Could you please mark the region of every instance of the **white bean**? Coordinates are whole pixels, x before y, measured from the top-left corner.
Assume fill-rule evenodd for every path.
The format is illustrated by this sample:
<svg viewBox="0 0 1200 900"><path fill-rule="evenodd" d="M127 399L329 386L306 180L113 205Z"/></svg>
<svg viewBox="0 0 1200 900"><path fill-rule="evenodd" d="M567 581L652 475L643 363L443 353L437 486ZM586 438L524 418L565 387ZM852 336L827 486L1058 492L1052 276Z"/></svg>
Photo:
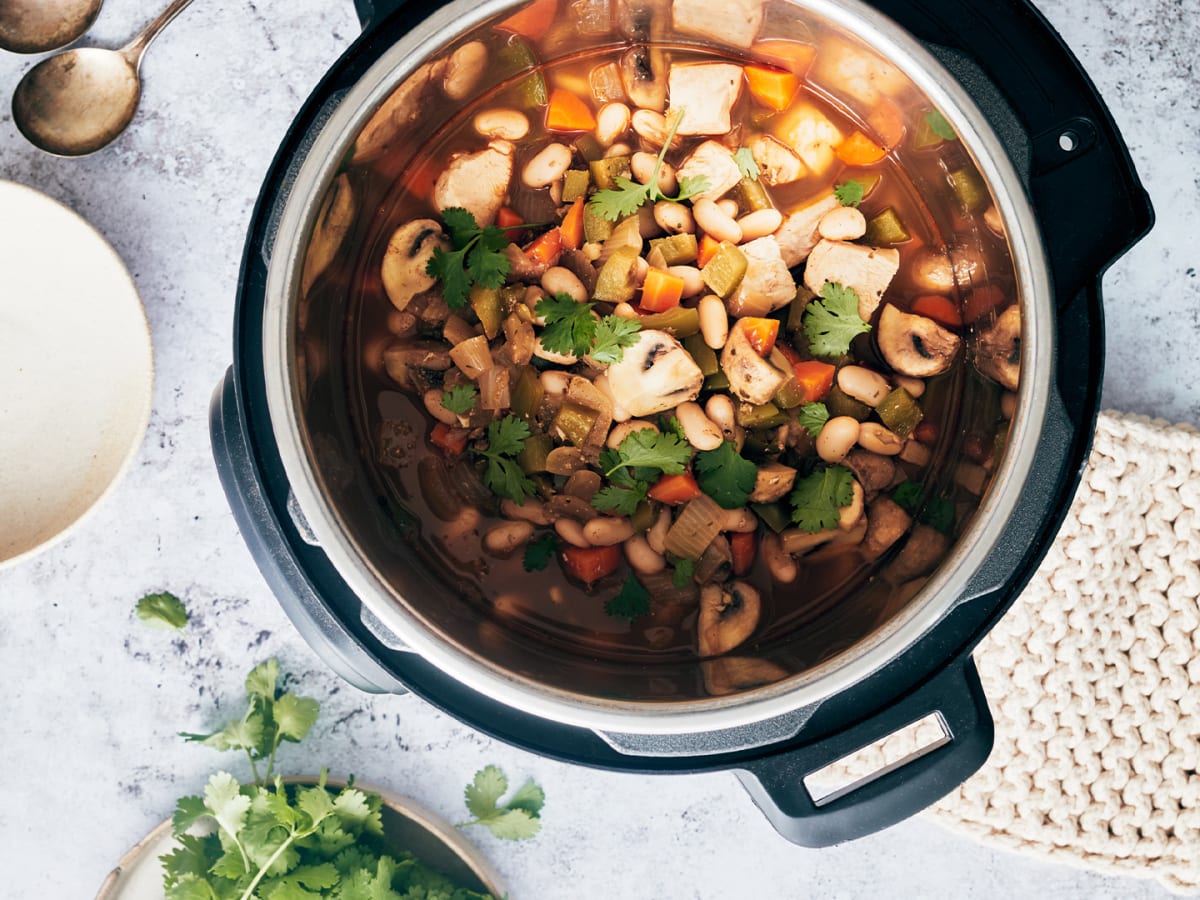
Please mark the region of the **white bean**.
<svg viewBox="0 0 1200 900"><path fill-rule="evenodd" d="M659 429L654 423L639 419L635 419L627 422L617 424L610 431L606 440L606 444L609 448L616 449L633 431L648 430L658 433Z"/></svg>
<svg viewBox="0 0 1200 900"><path fill-rule="evenodd" d="M655 220L663 230L669 234L688 233L694 233L696 228L695 220L690 209L683 204L665 200L656 202L653 209Z"/></svg>
<svg viewBox="0 0 1200 900"><path fill-rule="evenodd" d="M736 219L739 212L739 206L737 202L729 198L716 201L716 204L720 210L730 217Z"/></svg>
<svg viewBox="0 0 1200 900"><path fill-rule="evenodd" d="M580 523L572 519L560 518L554 522L554 528L560 537L570 545L581 548L591 547L590 543L584 535L583 528Z"/></svg>
<svg viewBox="0 0 1200 900"><path fill-rule="evenodd" d="M571 376L566 372L555 370L547 370L542 372L539 378L544 393L549 396L561 396L566 394Z"/></svg>
<svg viewBox="0 0 1200 900"><path fill-rule="evenodd" d="M1002 217L996 206L990 205L983 215L984 221L988 228L998 236L1003 237L1005 233Z"/></svg>
<svg viewBox="0 0 1200 900"><path fill-rule="evenodd" d="M668 129L665 117L662 113L647 109L638 109L631 115L631 124L635 132L649 144L660 149L666 141ZM672 139L671 144L672 150L681 145L681 139L677 136Z"/></svg>
<svg viewBox="0 0 1200 900"><path fill-rule="evenodd" d="M625 542L635 534L635 530L628 518L598 517L585 524L583 528L583 536L592 546L611 546Z"/></svg>
<svg viewBox="0 0 1200 900"><path fill-rule="evenodd" d="M611 158L623 156L629 156L632 152L632 148L629 144L622 142L618 142L609 147L604 154L604 158Z"/></svg>
<svg viewBox="0 0 1200 900"><path fill-rule="evenodd" d="M1001 412L1003 417L1011 422L1017 412L1018 402L1018 395L1010 391L1005 391L1001 397Z"/></svg>
<svg viewBox="0 0 1200 900"><path fill-rule="evenodd" d="M697 226L714 239L720 241L728 241L732 243L740 243L742 239L742 230L735 220L710 199L705 198L697 201L693 206L693 215Z"/></svg>
<svg viewBox="0 0 1200 900"><path fill-rule="evenodd" d="M678 405L675 410L676 415L688 441L697 450L706 451L715 450L723 444L724 437L721 431L705 414L699 405L691 400Z"/></svg>
<svg viewBox="0 0 1200 900"><path fill-rule="evenodd" d="M840 463L859 439L860 423L854 418L847 416L838 416L827 421L818 435L815 442L818 455L825 461L831 463Z"/></svg>
<svg viewBox="0 0 1200 900"><path fill-rule="evenodd" d="M649 271L650 267L649 262L643 257L638 257L635 261L635 283L638 288L641 288Z"/></svg>
<svg viewBox="0 0 1200 900"><path fill-rule="evenodd" d="M789 584L795 581L799 572L795 559L789 554L784 552L779 536L773 532L768 531L761 543L761 548L764 559L773 579L778 583Z"/></svg>
<svg viewBox="0 0 1200 900"><path fill-rule="evenodd" d="M625 555L631 567L640 574L652 574L660 572L665 568L665 559L662 555L654 551L644 536L636 535L625 541L624 546Z"/></svg>
<svg viewBox="0 0 1200 900"><path fill-rule="evenodd" d="M722 394L713 394L708 400L705 406L705 412L710 421L720 429L727 440L733 440L737 429L735 409L732 399L728 395Z"/></svg>
<svg viewBox="0 0 1200 900"><path fill-rule="evenodd" d="M899 454L903 448L904 442L900 437L879 423L866 422L861 424L858 437L858 443L865 449L886 456L894 456Z"/></svg>
<svg viewBox="0 0 1200 900"><path fill-rule="evenodd" d="M719 350L723 348L728 338L729 328L728 314L724 303L716 294L709 294L701 298L698 305L699 324L702 336L706 344L713 350Z"/></svg>
<svg viewBox="0 0 1200 900"><path fill-rule="evenodd" d="M582 247L582 251L589 261L595 262L600 257L603 248L603 244L599 242L585 242Z"/></svg>
<svg viewBox="0 0 1200 900"><path fill-rule="evenodd" d="M722 531L742 533L748 533L757 530L757 518L749 509L742 508L733 510L726 510L722 512L720 523Z"/></svg>
<svg viewBox="0 0 1200 900"><path fill-rule="evenodd" d="M613 314L621 318L632 319L638 318L638 313L632 305L626 302L618 303L614 309Z"/></svg>
<svg viewBox="0 0 1200 900"><path fill-rule="evenodd" d="M671 510L667 507L663 507L660 511L658 517L647 533L647 540L653 550L658 553L665 553L665 540L672 523Z"/></svg>
<svg viewBox="0 0 1200 900"><path fill-rule="evenodd" d="M940 251L927 249L919 253L911 268L911 277L918 287L931 292L948 293L956 287L954 266L948 255Z"/></svg>
<svg viewBox="0 0 1200 900"><path fill-rule="evenodd" d="M552 524L553 518L546 507L541 501L530 498L525 499L523 503L519 504L512 500L507 498L501 501L500 509L503 516L508 519L523 521L545 526Z"/></svg>
<svg viewBox="0 0 1200 900"><path fill-rule="evenodd" d="M783 215L777 209L765 208L750 213L738 219L737 223L741 229L743 242L771 235L781 227L783 220Z"/></svg>
<svg viewBox="0 0 1200 900"><path fill-rule="evenodd" d="M472 41L456 49L449 58L443 85L445 93L452 99L463 99L473 90L486 65L487 59L487 47L480 41Z"/></svg>
<svg viewBox="0 0 1200 900"><path fill-rule="evenodd" d="M826 213L818 223L818 232L821 237L830 240L850 241L859 239L865 235L867 226L864 214L856 208L847 206L840 206Z"/></svg>
<svg viewBox="0 0 1200 900"><path fill-rule="evenodd" d="M633 154L630 165L632 173L637 181L642 184L647 184L653 175L657 160L657 155L639 151ZM658 178L658 186L660 191L665 194L673 194L677 191L678 183L674 168L665 162L659 167Z"/></svg>
<svg viewBox="0 0 1200 900"><path fill-rule="evenodd" d="M523 183L532 188L546 187L564 176L571 163L572 155L571 149L563 144L555 142L547 145L527 162L522 174Z"/></svg>
<svg viewBox="0 0 1200 900"><path fill-rule="evenodd" d="M423 396L424 405L430 414L439 422L451 426L458 426L458 415L442 405L443 391L439 389L429 389Z"/></svg>
<svg viewBox="0 0 1200 900"><path fill-rule="evenodd" d="M540 282L543 289L549 294L565 293L578 303L585 303L588 299L588 291L578 277L569 269L559 266L554 266L547 269Z"/></svg>
<svg viewBox="0 0 1200 900"><path fill-rule="evenodd" d="M914 399L920 397L924 394L926 387L924 380L914 377L899 375L893 376L897 387L903 387Z"/></svg>
<svg viewBox="0 0 1200 900"><path fill-rule="evenodd" d="M532 523L525 521L513 521L499 524L494 526L485 533L483 541L484 548L491 554L502 558L510 555L519 547L527 542L532 535L534 528Z"/></svg>
<svg viewBox="0 0 1200 900"><path fill-rule="evenodd" d="M861 366L845 366L838 370L837 381L842 391L851 397L873 408L877 406L890 392L890 385L882 375Z"/></svg>
<svg viewBox="0 0 1200 900"><path fill-rule="evenodd" d="M595 134L598 141L603 147L610 147L629 127L631 115L629 108L625 104L618 102L611 102L602 106L597 113L596 119L597 123Z"/></svg>
<svg viewBox="0 0 1200 900"><path fill-rule="evenodd" d="M846 532L855 526L862 516L864 509L864 490L856 478L852 483L852 500L850 504L840 509L838 527Z"/></svg>
<svg viewBox="0 0 1200 900"><path fill-rule="evenodd" d="M522 113L516 110L502 108L485 110L477 114L474 119L475 130L482 136L490 138L500 138L512 141L520 140L526 136L531 128L528 118Z"/></svg>

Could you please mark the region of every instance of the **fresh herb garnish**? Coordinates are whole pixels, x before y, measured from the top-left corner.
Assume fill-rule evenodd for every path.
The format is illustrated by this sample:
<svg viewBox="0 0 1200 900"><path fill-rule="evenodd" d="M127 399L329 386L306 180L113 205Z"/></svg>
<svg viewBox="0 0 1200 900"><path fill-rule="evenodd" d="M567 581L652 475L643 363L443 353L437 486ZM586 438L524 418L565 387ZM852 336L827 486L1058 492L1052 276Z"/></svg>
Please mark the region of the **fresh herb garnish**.
<svg viewBox="0 0 1200 900"><path fill-rule="evenodd" d="M135 612L140 619L151 626L179 630L183 628L189 620L188 612L182 602L174 595L168 592L161 592L143 596L136 604Z"/></svg>
<svg viewBox="0 0 1200 900"><path fill-rule="evenodd" d="M521 504L528 497L533 497L537 488L512 457L520 453L531 434L530 425L510 414L501 419L493 420L488 427L488 446L486 450L475 450L488 461L484 473L484 482L494 494Z"/></svg>
<svg viewBox="0 0 1200 900"><path fill-rule="evenodd" d="M605 604L605 612L612 617L632 620L649 612L650 606L649 602L650 598L649 592L643 587L634 575L630 574L624 583L619 593Z"/></svg>
<svg viewBox="0 0 1200 900"><path fill-rule="evenodd" d="M674 587L681 589L685 587L694 579L696 561L688 558L682 558L675 563L672 575L672 583Z"/></svg>
<svg viewBox="0 0 1200 900"><path fill-rule="evenodd" d="M527 544L524 551L523 564L525 571L540 571L545 569L557 546L557 542L553 534L546 533L534 541Z"/></svg>
<svg viewBox="0 0 1200 900"><path fill-rule="evenodd" d="M478 393L478 389L473 384L464 383L443 392L441 403L448 410L458 415L465 415L475 407Z"/></svg>
<svg viewBox="0 0 1200 900"><path fill-rule="evenodd" d="M541 829L540 815L545 799L543 789L531 779L515 792L509 800L501 805L500 799L508 789L508 779L498 767L489 765L476 773L473 780L464 791L465 805L475 819L456 825L461 828L479 825L485 826L496 838L514 841L533 838Z"/></svg>
<svg viewBox="0 0 1200 900"><path fill-rule="evenodd" d="M640 504L647 499L648 483L636 481L632 485L626 486L610 485L603 488L594 495L591 501L593 507L601 511L611 512L621 516L633 516Z"/></svg>
<svg viewBox="0 0 1200 900"><path fill-rule="evenodd" d="M840 509L853 503L853 476L850 470L843 466L836 465L817 470L799 481L789 497L793 509L792 520L801 530L813 533L838 527Z"/></svg>
<svg viewBox="0 0 1200 900"><path fill-rule="evenodd" d="M640 320L633 318L625 318L614 315L604 316L597 324L594 345L590 352L586 354L594 361L601 364L613 364L623 360L623 350L636 344L641 327Z"/></svg>
<svg viewBox="0 0 1200 900"><path fill-rule="evenodd" d="M442 218L454 250L447 252L436 246L426 268L427 274L440 280L443 285L443 296L449 308L457 310L466 306L473 284L493 289L501 287L510 269L510 261L503 252L510 242L505 229L497 226L479 227L472 213L460 207L451 207L442 211Z"/></svg>
<svg viewBox="0 0 1200 900"><path fill-rule="evenodd" d="M743 177L748 180L755 181L759 178L760 171L752 152L748 147L741 147L733 155L736 164Z"/></svg>
<svg viewBox="0 0 1200 900"><path fill-rule="evenodd" d="M661 200L680 201L688 199L709 189L710 183L706 176L685 176L679 179L678 193L673 197L667 196L658 188L658 177L667 152L684 115L684 109L680 108L672 114L666 138L656 160L655 166L647 183L643 185L623 176L616 176L614 180L618 185L617 189L608 188L595 192L589 202L589 207L593 213L614 222L634 214L645 203Z"/></svg>
<svg viewBox="0 0 1200 900"><path fill-rule="evenodd" d="M842 206L858 207L865 195L865 189L862 183L854 179L850 179L843 183L835 185L834 196Z"/></svg>
<svg viewBox="0 0 1200 900"><path fill-rule="evenodd" d="M819 402L803 403L797 415L797 422L808 431L813 438L817 437L821 430L829 419L830 415L826 404Z"/></svg>
<svg viewBox="0 0 1200 900"><path fill-rule="evenodd" d="M937 110L933 110L925 115L925 120L932 132L940 138L947 141L955 141L958 137L953 128L941 112Z"/></svg>
<svg viewBox="0 0 1200 900"><path fill-rule="evenodd" d="M740 509L745 505L755 486L757 471L755 464L743 458L738 452L735 443L726 440L718 449L697 453L694 469L699 488L720 506L726 509Z"/></svg>
<svg viewBox="0 0 1200 900"><path fill-rule="evenodd" d="M917 482L907 480L899 485L892 494L892 499L912 516L920 512L919 520L943 533L948 533L954 522L954 505L949 499L942 497L932 497L922 506L925 489Z"/></svg>
<svg viewBox="0 0 1200 900"><path fill-rule="evenodd" d="M810 301L804 310L802 322L804 331L809 343L809 348L816 357L837 358L848 352L852 340L856 335L868 332L871 327L858 316L859 298L856 291L837 283L826 283L819 294L821 298Z"/></svg>
<svg viewBox="0 0 1200 900"><path fill-rule="evenodd" d="M557 293L538 301L534 312L547 323L540 335L541 344L549 351L577 357L590 356L598 363L607 364L618 362L623 358L623 349L636 343L641 326L638 320L609 315L598 321L592 311L595 305L591 302L578 303L565 293Z"/></svg>
<svg viewBox="0 0 1200 900"><path fill-rule="evenodd" d="M610 448L601 453L599 463L606 477L617 484L628 487L635 481L648 481L655 476L653 472L648 473L637 471L644 469L658 470L665 474L682 474L692 454L690 444L673 433L659 433L649 429L640 429L630 433L615 450Z"/></svg>

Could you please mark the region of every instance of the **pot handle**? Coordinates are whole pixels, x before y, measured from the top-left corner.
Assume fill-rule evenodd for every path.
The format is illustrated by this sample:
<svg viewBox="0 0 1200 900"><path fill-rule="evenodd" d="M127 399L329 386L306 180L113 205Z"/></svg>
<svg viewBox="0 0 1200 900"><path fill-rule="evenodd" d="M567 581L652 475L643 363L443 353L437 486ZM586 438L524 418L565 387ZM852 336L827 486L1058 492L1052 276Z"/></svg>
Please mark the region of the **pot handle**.
<svg viewBox="0 0 1200 900"><path fill-rule="evenodd" d="M994 734L993 723L973 660L968 655L960 664L947 667L922 686L875 717L811 745L754 760L737 771L740 781L777 831L789 841L809 848L822 848L869 835L912 816L955 789L982 766L992 749ZM937 715L946 739L823 798L813 798L804 778L932 714Z"/></svg>
<svg viewBox="0 0 1200 900"><path fill-rule="evenodd" d="M268 499L261 475L254 461L231 367L215 390L210 406L211 441L218 475L237 524L257 566L294 626L330 669L353 686L370 693L405 693L408 689L375 660L357 637L334 615L297 562L287 534L295 529L294 523L282 522Z"/></svg>

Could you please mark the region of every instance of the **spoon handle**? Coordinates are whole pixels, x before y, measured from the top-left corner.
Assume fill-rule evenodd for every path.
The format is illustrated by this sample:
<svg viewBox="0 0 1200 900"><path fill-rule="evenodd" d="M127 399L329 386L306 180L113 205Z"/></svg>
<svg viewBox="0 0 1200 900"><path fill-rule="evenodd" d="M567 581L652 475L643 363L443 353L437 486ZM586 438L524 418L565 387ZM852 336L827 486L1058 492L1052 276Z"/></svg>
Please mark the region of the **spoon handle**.
<svg viewBox="0 0 1200 900"><path fill-rule="evenodd" d="M135 69L140 68L141 59L147 48L165 27L193 1L191 0L172 0L174 1L136 37L120 51Z"/></svg>

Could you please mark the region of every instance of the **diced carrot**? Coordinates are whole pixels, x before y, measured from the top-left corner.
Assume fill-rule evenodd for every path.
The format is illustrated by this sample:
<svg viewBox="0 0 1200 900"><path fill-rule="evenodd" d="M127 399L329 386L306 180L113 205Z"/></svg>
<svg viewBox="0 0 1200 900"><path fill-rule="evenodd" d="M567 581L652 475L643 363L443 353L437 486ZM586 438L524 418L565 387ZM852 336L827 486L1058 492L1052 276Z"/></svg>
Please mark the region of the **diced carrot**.
<svg viewBox="0 0 1200 900"><path fill-rule="evenodd" d="M817 402L825 399L832 387L836 370L836 366L818 361L802 361L793 364L793 374L796 381L802 388L804 403Z"/></svg>
<svg viewBox="0 0 1200 900"><path fill-rule="evenodd" d="M679 505L690 501L700 496L702 492L692 475L686 474L664 475L648 490L648 495L652 500L671 505Z"/></svg>
<svg viewBox="0 0 1200 900"><path fill-rule="evenodd" d="M575 547L567 547L562 552L562 561L563 567L568 575L589 586L614 572L620 566L622 559L622 550L620 544L609 546L583 548Z"/></svg>
<svg viewBox="0 0 1200 900"><path fill-rule="evenodd" d="M757 537L755 532L746 532L742 533L732 533L729 538L733 573L738 576L745 575L753 566L757 550Z"/></svg>
<svg viewBox="0 0 1200 900"><path fill-rule="evenodd" d="M545 119L546 129L553 131L592 131L596 126L596 119L590 108L582 99L572 92L562 88L555 88L551 93Z"/></svg>
<svg viewBox="0 0 1200 900"><path fill-rule="evenodd" d="M930 319L946 327L957 328L962 326L962 317L958 306L950 299L941 295L924 295L916 299L912 305L912 312Z"/></svg>
<svg viewBox="0 0 1200 900"><path fill-rule="evenodd" d="M799 87L799 79L792 72L776 68L757 65L748 65L743 68L751 95L765 107L781 112L789 107Z"/></svg>
<svg viewBox="0 0 1200 900"><path fill-rule="evenodd" d="M737 320L736 327L743 330L749 342L755 351L764 358L769 356L776 343L780 324L778 319L751 317L745 317Z"/></svg>
<svg viewBox="0 0 1200 900"><path fill-rule="evenodd" d="M706 234L702 234L698 249L697 267L702 269L712 258L717 252L720 246L720 241Z"/></svg>
<svg viewBox="0 0 1200 900"><path fill-rule="evenodd" d="M650 267L647 273L643 285L640 303L641 308L649 312L664 312L679 305L684 287L683 278L665 270Z"/></svg>
<svg viewBox="0 0 1200 900"><path fill-rule="evenodd" d="M497 30L518 34L531 40L538 40L546 33L554 19L557 10L558 0L533 0L531 2L506 19L495 26Z"/></svg>
<svg viewBox="0 0 1200 900"><path fill-rule="evenodd" d="M968 323L974 323L984 316L989 314L1005 303L1006 296L1003 290L991 283L969 291L963 299L962 320Z"/></svg>
<svg viewBox="0 0 1200 900"><path fill-rule="evenodd" d="M408 169L401 179L401 183L405 191L411 195L423 200L427 200L432 196L436 182L443 168L443 162L432 158L425 158Z"/></svg>
<svg viewBox="0 0 1200 900"><path fill-rule="evenodd" d="M497 213L496 226L503 228L511 228L507 235L511 241L520 244L529 238L529 232L524 229L518 229L514 227L525 224L522 217L509 207L502 207Z"/></svg>
<svg viewBox="0 0 1200 900"><path fill-rule="evenodd" d="M811 66L816 54L816 49L814 45L779 39L770 39L756 42L751 49L752 54L757 58L785 69L799 76L803 77Z"/></svg>
<svg viewBox="0 0 1200 900"><path fill-rule="evenodd" d="M549 267L556 265L560 257L563 243L560 228L552 228L537 238L524 248L525 253L532 263Z"/></svg>
<svg viewBox="0 0 1200 900"><path fill-rule="evenodd" d="M430 433L430 440L433 445L452 455L459 455L465 451L467 444L467 431L463 429L451 429L448 425L439 422L435 424Z"/></svg>
<svg viewBox="0 0 1200 900"><path fill-rule="evenodd" d="M869 165L880 162L888 153L860 131L855 131L837 146L835 152L838 158L848 165Z"/></svg>
<svg viewBox="0 0 1200 900"><path fill-rule="evenodd" d="M897 106L889 101L884 100L868 115L867 122L881 140L884 148L888 150L894 149L901 144L905 133L905 127L903 115Z"/></svg>
<svg viewBox="0 0 1200 900"><path fill-rule="evenodd" d="M574 202L563 218L560 228L562 239L562 245L564 249L577 250L582 246L584 234L584 197L579 197Z"/></svg>

